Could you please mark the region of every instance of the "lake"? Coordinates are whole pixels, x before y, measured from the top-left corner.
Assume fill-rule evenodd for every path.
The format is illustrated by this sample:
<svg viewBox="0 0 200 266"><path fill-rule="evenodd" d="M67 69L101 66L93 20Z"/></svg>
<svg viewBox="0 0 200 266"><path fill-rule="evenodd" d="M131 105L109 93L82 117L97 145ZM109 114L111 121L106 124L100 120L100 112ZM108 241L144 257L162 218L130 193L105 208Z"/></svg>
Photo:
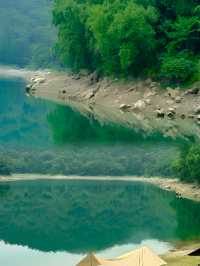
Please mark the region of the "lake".
<svg viewBox="0 0 200 266"><path fill-rule="evenodd" d="M35 181L0 182L0 265L9 266L45 266L74 266L86 253L95 252L101 256L111 258L131 250L140 245L147 245L159 254L163 254L180 241L195 241L200 239L200 204L184 199L177 199L174 193L164 191L152 185L133 182L111 181L90 181L39 180ZM79 113L75 109L39 99L28 97L24 94L25 82L20 79L0 79L0 171L6 167L13 173L58 175L103 176L127 176L131 175L160 176L172 176L171 164L177 157L179 151L184 144L184 140L165 138L157 131L147 135L139 128L130 129L117 124L106 123L98 120L93 116Z"/></svg>
<svg viewBox="0 0 200 266"><path fill-rule="evenodd" d="M188 200L180 200L172 193L163 191L153 186L139 183L111 181L50 181L22 181L0 184L0 265L16 266L27 265L62 265L74 266L86 253L93 252L110 258L131 250L135 247L146 244L160 254L165 252L177 241L195 240L200 239L200 205Z"/></svg>

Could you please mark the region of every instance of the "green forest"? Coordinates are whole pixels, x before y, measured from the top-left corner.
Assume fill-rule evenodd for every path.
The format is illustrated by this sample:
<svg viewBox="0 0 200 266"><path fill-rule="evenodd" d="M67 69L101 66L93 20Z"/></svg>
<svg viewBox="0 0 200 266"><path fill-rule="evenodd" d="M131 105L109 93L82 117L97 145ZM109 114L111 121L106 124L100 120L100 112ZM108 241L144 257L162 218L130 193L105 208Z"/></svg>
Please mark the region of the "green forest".
<svg viewBox="0 0 200 266"><path fill-rule="evenodd" d="M52 50L56 37L56 31L52 24L51 8L52 0L42 0L38 1L32 0L11 0L7 1L0 1L0 25L1 23L0 32L0 64L20 66L21 67L27 66L38 67L48 67L54 63L55 63L55 59L53 55Z"/></svg>
<svg viewBox="0 0 200 266"><path fill-rule="evenodd" d="M53 12L53 21L58 30L58 40L55 48L60 60L62 64L78 72L81 69L97 70L100 73L108 75L123 77L142 77L149 76L160 80L167 83L177 84L189 82L193 82L200 79L200 73L199 69L200 59L200 9L199 0L126 0L122 1L118 0L55 0Z"/></svg>

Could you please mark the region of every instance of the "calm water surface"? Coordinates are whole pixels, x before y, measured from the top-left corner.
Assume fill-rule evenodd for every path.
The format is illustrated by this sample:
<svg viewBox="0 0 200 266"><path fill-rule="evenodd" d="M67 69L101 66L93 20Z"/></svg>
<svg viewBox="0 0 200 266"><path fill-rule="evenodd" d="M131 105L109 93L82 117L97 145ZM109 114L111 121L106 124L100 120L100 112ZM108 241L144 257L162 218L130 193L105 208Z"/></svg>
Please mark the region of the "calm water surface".
<svg viewBox="0 0 200 266"><path fill-rule="evenodd" d="M137 246L147 244L159 254L164 253L178 241L200 240L200 205L191 201L177 199L173 193L166 192L150 185L130 182L92 181L46 181L25 181L6 183L0 183L0 265L7 266L45 266L73 266L87 253L94 252L102 256L110 258L131 250ZM20 80L0 79L0 155L14 173L23 173L79 175L107 175L111 176L136 175L171 175L171 162L176 158L183 141L163 138L157 131L147 135L137 128L131 130L116 124L103 123L90 116L83 115L68 107L61 106L38 99L26 97L24 93L24 82Z"/></svg>
<svg viewBox="0 0 200 266"><path fill-rule="evenodd" d="M139 183L101 181L50 181L25 181L0 184L0 265L55 265L63 265L74 266L87 252L95 252L105 257L113 257L131 250L137 246L145 244L154 249L160 255L171 247L170 242L200 239L200 205L188 200L178 200L173 193L163 191L153 186Z"/></svg>

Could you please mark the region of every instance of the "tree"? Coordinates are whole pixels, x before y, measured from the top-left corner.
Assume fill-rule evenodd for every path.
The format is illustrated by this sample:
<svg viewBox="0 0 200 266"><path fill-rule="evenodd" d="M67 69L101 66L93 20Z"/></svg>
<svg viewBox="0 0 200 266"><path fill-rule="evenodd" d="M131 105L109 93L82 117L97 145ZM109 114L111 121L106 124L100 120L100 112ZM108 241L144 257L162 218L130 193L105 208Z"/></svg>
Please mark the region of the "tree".
<svg viewBox="0 0 200 266"><path fill-rule="evenodd" d="M199 182L200 184L200 166L199 168L200 162L200 146L195 144L193 145L185 148L181 151L179 159L174 162L173 167L176 174L182 179L190 182L195 181Z"/></svg>
<svg viewBox="0 0 200 266"><path fill-rule="evenodd" d="M166 53L162 60L161 71L160 75L162 79L169 82L169 81L175 83L182 83L189 80L194 74L196 71L196 61L187 53L180 53L176 54L174 53L170 54Z"/></svg>

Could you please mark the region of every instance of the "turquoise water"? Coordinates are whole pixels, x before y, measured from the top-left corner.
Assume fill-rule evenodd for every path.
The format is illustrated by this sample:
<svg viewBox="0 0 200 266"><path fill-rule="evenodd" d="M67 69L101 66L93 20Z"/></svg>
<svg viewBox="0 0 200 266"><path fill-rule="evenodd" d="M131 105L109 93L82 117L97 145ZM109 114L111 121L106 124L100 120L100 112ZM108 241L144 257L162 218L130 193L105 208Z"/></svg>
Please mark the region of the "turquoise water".
<svg viewBox="0 0 200 266"><path fill-rule="evenodd" d="M200 205L188 200L180 200L172 193L163 191L153 186L139 183L107 181L54 181L24 181L0 184L0 265L13 266L29 265L74 266L86 253L93 252L105 257L113 257L131 250L140 245L146 244L160 254L166 252L175 241L195 240L200 239Z"/></svg>
<svg viewBox="0 0 200 266"><path fill-rule="evenodd" d="M180 141L163 138L158 132L153 132L148 136L141 130L137 128L133 129L126 128L116 124L103 123L91 116L86 116L66 106L61 106L38 99L27 97L24 92L25 84L21 79L13 80L5 79L0 81L0 157L4 157L7 161L11 162L13 171L19 173L63 174L66 175L133 175L171 175L170 163L176 158L179 149Z"/></svg>
<svg viewBox="0 0 200 266"><path fill-rule="evenodd" d="M173 246L176 241L183 241L198 240L200 236L200 205L192 201L177 199L173 193L165 192L151 185L126 182L106 181L51 181L27 181L0 183L0 265L5 266L65 266L74 266L86 253L95 252L101 256L111 258L129 251L140 245L147 245L159 254L163 254ZM104 123L91 116L84 115L69 107L57 105L40 99L28 97L24 94L25 83L19 79L0 79L0 172L5 171L5 167L12 173L29 173L58 175L105 176L152 175L172 176L171 165L183 144L182 140L165 138L157 132L152 132L148 134L137 128L131 129L116 124Z"/></svg>

